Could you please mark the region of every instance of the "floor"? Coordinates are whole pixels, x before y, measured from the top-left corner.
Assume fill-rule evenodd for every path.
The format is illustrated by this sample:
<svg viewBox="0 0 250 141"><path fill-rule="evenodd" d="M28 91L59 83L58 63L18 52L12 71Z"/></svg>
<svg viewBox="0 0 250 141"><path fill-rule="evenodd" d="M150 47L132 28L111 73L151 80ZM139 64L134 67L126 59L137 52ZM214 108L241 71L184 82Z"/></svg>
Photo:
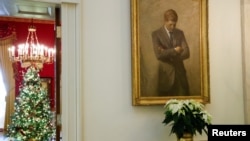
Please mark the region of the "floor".
<svg viewBox="0 0 250 141"><path fill-rule="evenodd" d="M4 133L2 132L0 132L0 141L8 141L8 138L4 136Z"/></svg>
<svg viewBox="0 0 250 141"><path fill-rule="evenodd" d="M1 132L0 130L0 141L9 141L9 140L5 135L4 137L4 132ZM56 141L54 139L50 141ZM62 139L59 140L62 141Z"/></svg>

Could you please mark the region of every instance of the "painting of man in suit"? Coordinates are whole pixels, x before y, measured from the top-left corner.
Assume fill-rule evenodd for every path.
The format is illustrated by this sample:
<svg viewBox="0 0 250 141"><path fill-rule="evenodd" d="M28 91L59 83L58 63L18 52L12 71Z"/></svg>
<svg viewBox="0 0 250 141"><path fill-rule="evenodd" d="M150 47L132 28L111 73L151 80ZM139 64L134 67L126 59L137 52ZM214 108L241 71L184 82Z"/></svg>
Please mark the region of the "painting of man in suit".
<svg viewBox="0 0 250 141"><path fill-rule="evenodd" d="M159 96L185 96L189 95L189 86L187 78L186 71L184 64L184 60L189 58L190 54L188 45L183 31L177 28L176 29L176 25L178 20L178 16L175 10L171 9L165 11L163 18L164 18L164 24L159 28L152 33L153 48L157 59L159 62L159 69L158 87L157 89Z"/></svg>
<svg viewBox="0 0 250 141"><path fill-rule="evenodd" d="M182 96L201 96L203 88L202 81L203 83L203 66L204 66L202 58L203 48L206 40L202 39L201 14L202 13L201 6L202 0L147 0L148 1L138 0L138 35L139 60L140 78L139 77L140 85L140 97L149 97ZM172 43L170 39L170 34L172 34Z"/></svg>

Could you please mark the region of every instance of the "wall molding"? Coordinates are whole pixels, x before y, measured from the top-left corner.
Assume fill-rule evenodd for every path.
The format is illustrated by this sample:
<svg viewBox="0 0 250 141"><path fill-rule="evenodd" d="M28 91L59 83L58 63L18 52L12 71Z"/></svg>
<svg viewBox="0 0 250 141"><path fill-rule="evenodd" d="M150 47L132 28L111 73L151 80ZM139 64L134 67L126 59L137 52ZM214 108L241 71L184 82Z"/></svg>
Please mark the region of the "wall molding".
<svg viewBox="0 0 250 141"><path fill-rule="evenodd" d="M35 25L36 23L43 24L55 24L55 21L53 20L47 20L41 19L43 20L37 19L27 18L15 17L1 16L1 21L5 21L20 22L29 23L33 22Z"/></svg>
<svg viewBox="0 0 250 141"><path fill-rule="evenodd" d="M250 35L250 18L249 20L250 14L250 1L248 0L242 0L241 2L242 26L242 47L243 73L243 83L244 101L244 105L245 119L245 123L248 124L250 123L250 63L246 60L250 60L250 39L249 41Z"/></svg>

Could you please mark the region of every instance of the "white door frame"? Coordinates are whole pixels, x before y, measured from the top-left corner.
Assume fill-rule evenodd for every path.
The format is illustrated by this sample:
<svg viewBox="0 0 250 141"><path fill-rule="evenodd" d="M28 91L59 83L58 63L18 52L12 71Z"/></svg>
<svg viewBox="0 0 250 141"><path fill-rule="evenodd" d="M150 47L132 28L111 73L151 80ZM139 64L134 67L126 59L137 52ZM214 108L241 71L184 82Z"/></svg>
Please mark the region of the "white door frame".
<svg viewBox="0 0 250 141"><path fill-rule="evenodd" d="M80 86L81 86L82 77L81 72L82 68L81 57L81 42L80 38L81 34L81 4L82 0L32 0L34 1L56 3L61 5L61 22L62 28L61 26L62 51L61 86L61 113L62 135L62 141L83 141L82 124L82 118L81 120L82 115L81 94L82 91Z"/></svg>

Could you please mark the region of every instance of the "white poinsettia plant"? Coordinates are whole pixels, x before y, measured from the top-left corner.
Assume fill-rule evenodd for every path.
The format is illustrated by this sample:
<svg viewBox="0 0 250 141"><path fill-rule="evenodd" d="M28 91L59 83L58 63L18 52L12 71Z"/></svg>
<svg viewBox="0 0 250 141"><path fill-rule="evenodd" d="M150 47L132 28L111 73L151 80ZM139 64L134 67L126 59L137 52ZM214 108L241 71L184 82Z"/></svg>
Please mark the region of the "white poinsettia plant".
<svg viewBox="0 0 250 141"><path fill-rule="evenodd" d="M165 112L164 110L165 117L163 121L164 124L167 125L169 124L172 125L171 133L177 134L175 135L179 138L181 138L182 137L184 133L189 133L193 135L195 135L198 131L201 135L203 131L207 134L207 128L211 123L211 115L204 109L205 107L203 104L195 100L191 99L184 100L170 99L172 100L168 100L164 106Z"/></svg>

